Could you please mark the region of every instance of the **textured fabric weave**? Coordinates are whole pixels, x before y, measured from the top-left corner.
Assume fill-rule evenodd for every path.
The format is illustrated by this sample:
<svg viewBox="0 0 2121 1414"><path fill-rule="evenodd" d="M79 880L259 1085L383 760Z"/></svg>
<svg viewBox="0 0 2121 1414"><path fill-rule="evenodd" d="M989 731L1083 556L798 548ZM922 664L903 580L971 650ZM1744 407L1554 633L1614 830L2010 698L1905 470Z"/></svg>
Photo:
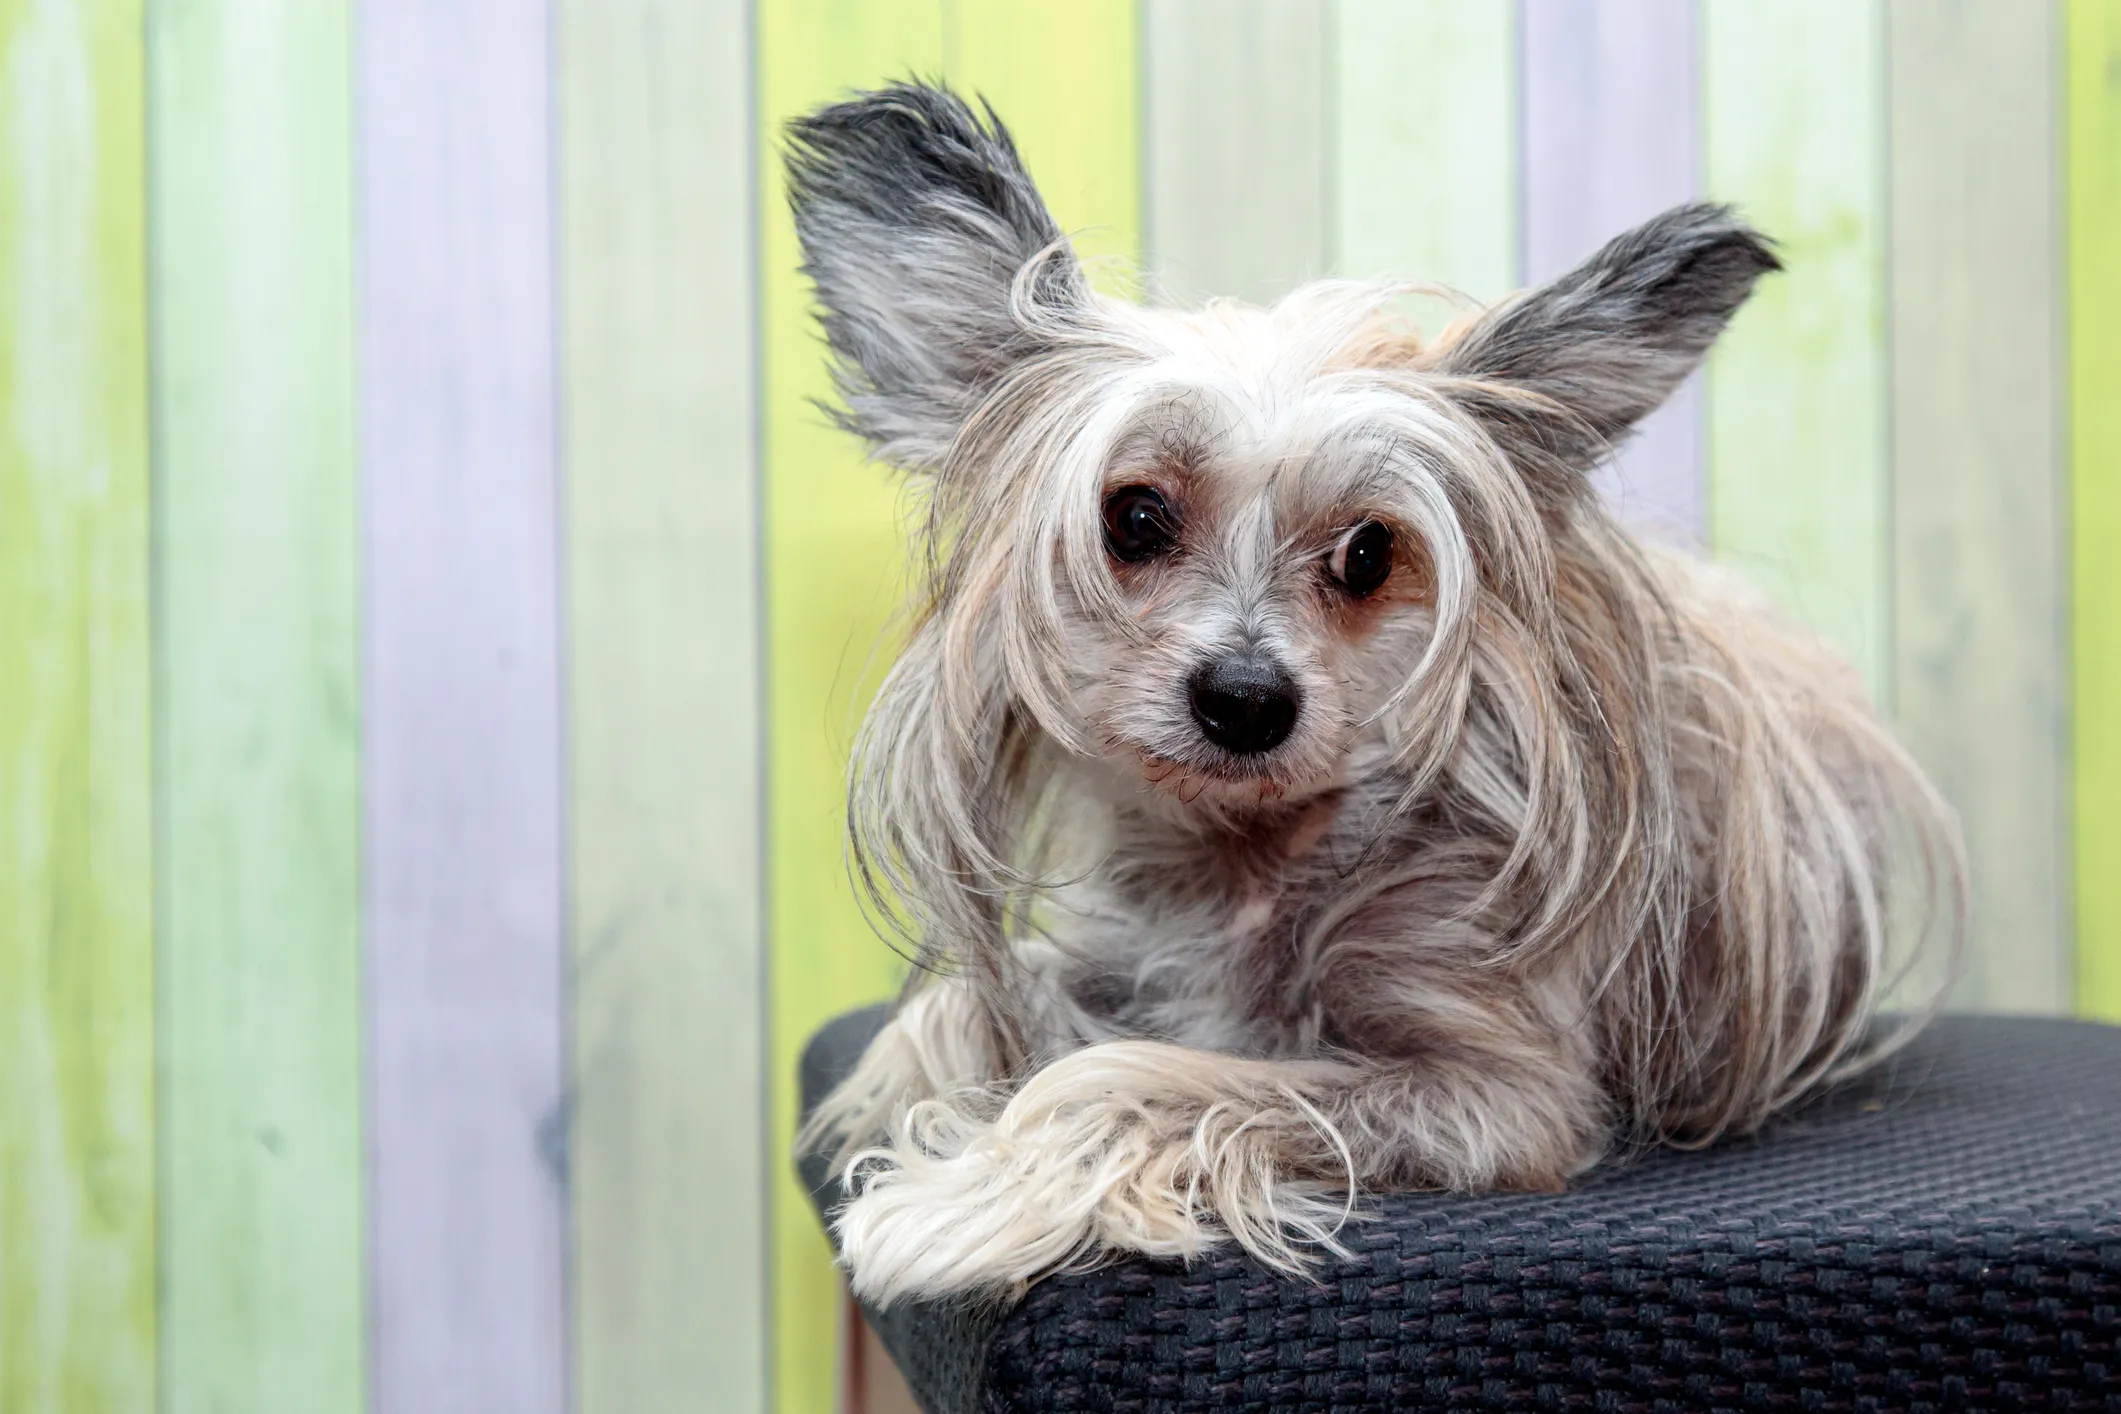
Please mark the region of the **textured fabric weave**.
<svg viewBox="0 0 2121 1414"><path fill-rule="evenodd" d="M923 1403L934 1412L1283 1409L1366 1411L1436 1408L1651 1410L1748 1409L2121 1409L2121 1029L2069 1022L1955 1016L1938 1022L1887 1068L1750 1137L1700 1152L1655 1151L1601 1167L1565 1195L1388 1196L1342 1235L1354 1258L1325 1265L1316 1283L1275 1276L1227 1246L1190 1269L1139 1260L1041 1282L1011 1311L903 1305L871 1317ZM850 1066L883 1018L878 1009L845 1017L818 1035L803 1063L806 1105ZM804 1167L823 1208L834 1200L814 1159Z"/></svg>

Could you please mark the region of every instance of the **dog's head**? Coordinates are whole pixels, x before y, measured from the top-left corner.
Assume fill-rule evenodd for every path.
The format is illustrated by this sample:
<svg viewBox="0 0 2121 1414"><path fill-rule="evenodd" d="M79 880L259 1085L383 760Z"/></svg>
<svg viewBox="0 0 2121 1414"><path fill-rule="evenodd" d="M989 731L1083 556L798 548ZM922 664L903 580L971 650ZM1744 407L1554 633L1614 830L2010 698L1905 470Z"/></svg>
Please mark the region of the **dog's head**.
<svg viewBox="0 0 2121 1414"><path fill-rule="evenodd" d="M1269 310L1217 303L1197 312L1147 308L1096 292L998 122L936 88L902 84L824 110L793 125L788 160L795 219L836 365L845 421L884 459L922 478L929 493L933 592L901 681L905 708L967 750L996 749L1008 722L1030 721L1065 749L1185 804L1235 811L1320 790L1347 776L1358 747L1413 760L1442 751L1468 701L1469 666L1491 624L1551 621L1557 544L1575 519L1597 515L1588 478L1594 464L1689 373L1774 257L1765 242L1719 206L1680 207L1617 239L1564 277L1485 312L1428 347L1392 320L1398 287L1329 281L1299 289Z"/></svg>

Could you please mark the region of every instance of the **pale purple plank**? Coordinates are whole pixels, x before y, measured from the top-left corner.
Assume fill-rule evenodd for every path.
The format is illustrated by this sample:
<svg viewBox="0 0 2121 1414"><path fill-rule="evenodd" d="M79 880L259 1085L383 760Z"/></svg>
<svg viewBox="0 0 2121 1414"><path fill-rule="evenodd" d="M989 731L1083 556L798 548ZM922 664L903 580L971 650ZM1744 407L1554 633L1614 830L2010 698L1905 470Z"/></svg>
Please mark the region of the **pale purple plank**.
<svg viewBox="0 0 2121 1414"><path fill-rule="evenodd" d="M516 0L368 0L357 8L359 270L366 561L365 823L371 1095L372 1408L394 1414L560 1414L565 1404L564 1187L539 1137L556 1121L563 1082L563 912L549 17L544 5Z"/></svg>
<svg viewBox="0 0 2121 1414"><path fill-rule="evenodd" d="M1699 190L1698 0L1525 0L1521 27L1525 151L1524 244L1527 280L1539 282L1563 271L1611 236L1662 210L1693 198ZM1615 464L1601 471L1600 486L1630 522L1699 542L1705 534L1705 428L1699 376L1643 424Z"/></svg>

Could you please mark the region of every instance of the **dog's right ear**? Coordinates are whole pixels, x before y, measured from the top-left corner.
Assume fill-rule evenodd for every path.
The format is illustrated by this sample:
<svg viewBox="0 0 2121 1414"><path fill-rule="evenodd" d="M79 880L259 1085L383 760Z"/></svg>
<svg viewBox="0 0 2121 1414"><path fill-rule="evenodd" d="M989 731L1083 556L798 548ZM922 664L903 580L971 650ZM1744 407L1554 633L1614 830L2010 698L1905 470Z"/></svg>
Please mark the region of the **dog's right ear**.
<svg viewBox="0 0 2121 1414"><path fill-rule="evenodd" d="M1041 349L1035 314L1067 313L1089 299L1081 267L1027 173L1008 133L989 107L983 122L964 101L942 88L906 83L863 94L790 123L786 155L788 187L806 272L814 283L845 409L835 415L883 460L912 470L937 468L970 412L1014 364ZM1039 262L1020 292L1036 309L1017 308L1019 272Z"/></svg>

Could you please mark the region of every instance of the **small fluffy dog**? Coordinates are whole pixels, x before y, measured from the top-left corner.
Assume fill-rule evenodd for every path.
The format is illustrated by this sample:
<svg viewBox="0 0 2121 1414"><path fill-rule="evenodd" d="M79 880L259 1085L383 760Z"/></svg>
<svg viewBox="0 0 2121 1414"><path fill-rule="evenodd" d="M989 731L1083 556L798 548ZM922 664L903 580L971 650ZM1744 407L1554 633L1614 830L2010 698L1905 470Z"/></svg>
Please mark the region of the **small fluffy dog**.
<svg viewBox="0 0 2121 1414"><path fill-rule="evenodd" d="M911 83L860 96L795 122L786 154L792 203L851 429L926 492L925 581L905 648L864 721L851 776L852 858L880 910L918 944L917 967L893 1018L800 1141L835 1147L849 1195L835 1226L856 1291L871 1302L963 1292L1008 1296L1039 1275L1129 1251L1185 1259L1227 1236L1276 1268L1305 1271L1367 1189L1556 1190L1622 1143L1700 1143L1747 1128L1881 1052L1871 1015L1911 942L1959 933L1964 871L1952 818L1832 652L1713 568L1636 545L1592 494L1592 468L1691 371L1776 255L1724 206L1682 206L1616 239L1575 270L1424 343L1393 314L1405 286L1322 280L1270 307L1147 308L1095 292L994 114Z"/></svg>

